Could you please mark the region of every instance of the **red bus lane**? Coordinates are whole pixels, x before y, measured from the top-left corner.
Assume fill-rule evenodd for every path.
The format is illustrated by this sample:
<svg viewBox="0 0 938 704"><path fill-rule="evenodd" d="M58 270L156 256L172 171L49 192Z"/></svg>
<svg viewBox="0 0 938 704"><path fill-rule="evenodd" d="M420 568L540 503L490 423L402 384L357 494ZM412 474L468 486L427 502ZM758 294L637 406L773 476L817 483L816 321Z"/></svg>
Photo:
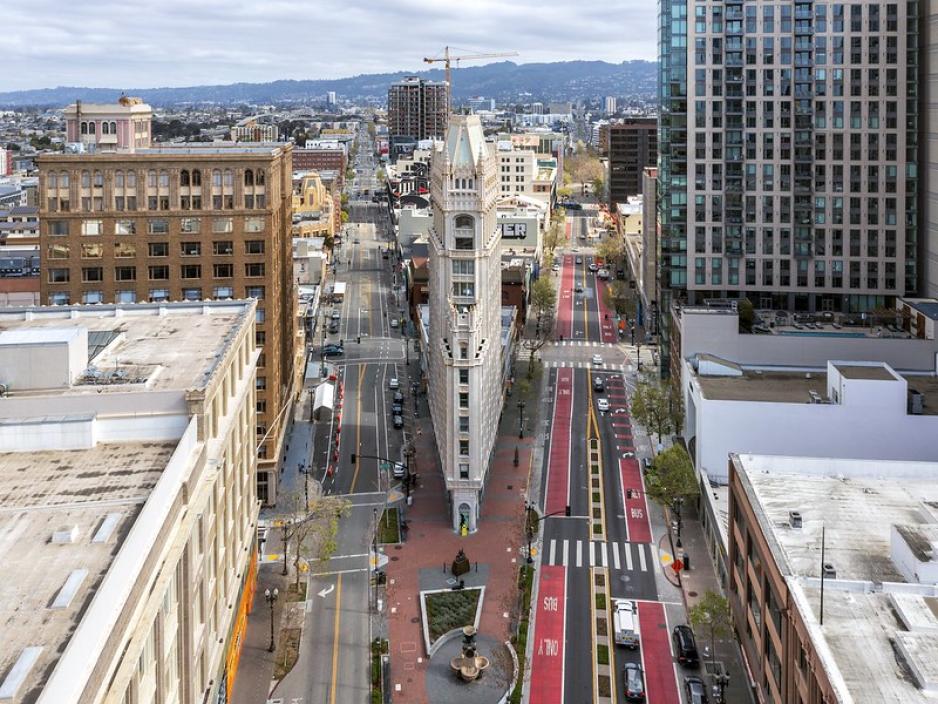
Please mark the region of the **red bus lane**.
<svg viewBox="0 0 938 704"><path fill-rule="evenodd" d="M542 565L539 569L538 601L536 615L531 672L530 704L560 704L563 700L564 670L565 604L565 566Z"/></svg>
<svg viewBox="0 0 938 704"><path fill-rule="evenodd" d="M567 340L572 338L573 332L574 298L574 289L575 267L573 257L568 255L563 257L561 272L558 309L558 316L556 328L556 338Z"/></svg>
<svg viewBox="0 0 938 704"><path fill-rule="evenodd" d="M569 368L559 368L556 374L554 407L550 435L550 443L548 459L548 473L545 506L545 513L563 512L569 500L569 484L570 454L573 401L573 370Z"/></svg>
<svg viewBox="0 0 938 704"><path fill-rule="evenodd" d="M663 604L657 602L639 601L638 606L640 628L641 654L645 678L646 700L650 704L677 704L681 703L670 644L670 634Z"/></svg>
<svg viewBox="0 0 938 704"><path fill-rule="evenodd" d="M633 458L626 458L619 461L620 472L628 536L629 541L635 543L648 543L652 541L643 481L638 461Z"/></svg>
<svg viewBox="0 0 938 704"><path fill-rule="evenodd" d="M605 293L609 283L601 281L597 276L596 281L596 291L598 307L598 317L601 330L602 342L607 343L616 343L617 339L615 315L610 310L606 304L605 299Z"/></svg>

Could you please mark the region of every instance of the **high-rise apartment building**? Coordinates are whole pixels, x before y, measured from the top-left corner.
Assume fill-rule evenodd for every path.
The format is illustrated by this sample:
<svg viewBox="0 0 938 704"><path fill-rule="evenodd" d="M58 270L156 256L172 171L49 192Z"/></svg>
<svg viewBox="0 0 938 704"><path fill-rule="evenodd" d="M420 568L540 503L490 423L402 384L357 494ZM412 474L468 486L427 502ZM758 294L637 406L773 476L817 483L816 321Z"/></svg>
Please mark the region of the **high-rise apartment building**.
<svg viewBox="0 0 938 704"><path fill-rule="evenodd" d="M617 108L617 100L615 96L606 96L604 99L604 114L608 116L615 115Z"/></svg>
<svg viewBox="0 0 938 704"><path fill-rule="evenodd" d="M607 180L610 211L613 212L618 203L627 201L630 196L641 195L643 191L642 179L644 168L656 166L657 160L657 122L655 118L631 119L620 122L613 123L608 126L608 167Z"/></svg>
<svg viewBox="0 0 938 704"><path fill-rule="evenodd" d="M923 184L920 212L922 216L920 230L923 243L923 260L919 268L922 281L919 294L931 297L938 297L938 131L935 127L938 123L938 71L933 68L933 57L938 56L938 4L926 3L922 9L922 24L923 34L920 38L922 71L920 128L922 135L920 147L923 156L920 168Z"/></svg>
<svg viewBox="0 0 938 704"><path fill-rule="evenodd" d="M39 159L41 199L40 219L41 299L46 304L161 302L165 301L257 298L257 339L263 349L257 379L257 431L259 440L258 495L264 503L275 501L278 458L288 415L284 410L295 392L295 376L303 346L298 338L291 247L292 176L291 145L187 145L137 148L132 152L81 154L43 154Z"/></svg>
<svg viewBox="0 0 938 704"><path fill-rule="evenodd" d="M456 530L475 531L479 515L481 499L495 441L501 401L501 289L500 232L496 221L497 163L494 143L486 143L479 116L452 116L444 141L434 153L431 168L431 194L433 206L433 225L429 234L430 314L428 359L429 401L434 430Z"/></svg>
<svg viewBox="0 0 938 704"><path fill-rule="evenodd" d="M415 77L408 77L391 85L388 90L388 129L392 142L402 138L421 140L433 138L441 139L446 129L449 112L449 84L445 82L433 82Z"/></svg>
<svg viewBox="0 0 938 704"><path fill-rule="evenodd" d="M706 298L747 296L758 307L814 311L863 311L889 304L895 296L918 290L919 1L831 3L800 0L763 4L733 0L662 0L660 7L659 203L663 284L672 298L696 302Z"/></svg>

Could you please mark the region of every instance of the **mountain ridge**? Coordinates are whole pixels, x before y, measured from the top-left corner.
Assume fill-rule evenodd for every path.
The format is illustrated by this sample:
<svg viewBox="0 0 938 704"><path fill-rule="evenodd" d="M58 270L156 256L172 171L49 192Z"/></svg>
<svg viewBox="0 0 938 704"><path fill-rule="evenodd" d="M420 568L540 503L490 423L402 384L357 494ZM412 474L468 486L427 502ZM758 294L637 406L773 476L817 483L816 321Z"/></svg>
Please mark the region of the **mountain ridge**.
<svg viewBox="0 0 938 704"><path fill-rule="evenodd" d="M408 71L368 74L335 79L284 79L259 83L240 83L143 89L127 88L100 88L65 86L27 90L0 92L0 107L63 106L80 99L89 102L113 102L122 94L138 96L157 107L183 103L268 103L301 102L321 98L331 90L344 99L385 98L389 84L406 76L417 76L430 80L443 80L444 72L441 68L416 72ZM656 90L657 62L634 60L615 64L602 61L578 61L517 64L507 61L453 69L454 101L478 95L502 101L512 101L524 93L527 100L568 101L604 95L654 97Z"/></svg>

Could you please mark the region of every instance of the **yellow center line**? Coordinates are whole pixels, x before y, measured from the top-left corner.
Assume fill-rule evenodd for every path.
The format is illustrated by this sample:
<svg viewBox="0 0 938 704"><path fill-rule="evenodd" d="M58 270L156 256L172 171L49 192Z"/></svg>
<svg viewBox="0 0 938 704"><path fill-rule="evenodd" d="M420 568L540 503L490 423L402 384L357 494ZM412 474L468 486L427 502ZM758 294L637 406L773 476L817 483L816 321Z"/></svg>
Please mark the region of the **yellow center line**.
<svg viewBox="0 0 938 704"><path fill-rule="evenodd" d="M583 308L584 340L589 340L588 311L589 306L585 296L583 302ZM586 275L587 269L584 263L583 272L583 286L584 294L587 289L587 277Z"/></svg>
<svg viewBox="0 0 938 704"><path fill-rule="evenodd" d="M342 575L338 574L337 579L335 592L336 596L335 605L334 628L333 648L332 659L332 669L330 695L330 704L335 704L336 700L338 660L339 649L341 597L342 585Z"/></svg>
<svg viewBox="0 0 938 704"><path fill-rule="evenodd" d="M361 389L365 372L365 365L360 365L356 390L356 435L355 452L359 454L361 447ZM361 465L361 459L357 458L355 465L354 472L349 492L354 493L359 473L359 469Z"/></svg>

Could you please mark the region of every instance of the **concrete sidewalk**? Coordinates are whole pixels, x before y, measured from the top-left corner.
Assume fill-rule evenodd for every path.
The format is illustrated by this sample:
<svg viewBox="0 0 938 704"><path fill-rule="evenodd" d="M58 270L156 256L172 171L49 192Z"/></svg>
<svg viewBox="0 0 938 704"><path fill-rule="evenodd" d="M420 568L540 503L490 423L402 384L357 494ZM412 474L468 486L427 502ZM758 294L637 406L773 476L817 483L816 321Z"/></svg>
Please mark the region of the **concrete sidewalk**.
<svg viewBox="0 0 938 704"><path fill-rule="evenodd" d="M268 699L268 695L273 684L272 680L275 654L268 651L270 639L270 609L265 600L265 590L277 588L283 593L286 583L285 578L280 573L280 565L263 565L258 568L257 587L255 594L253 608L248 617L248 624L233 690L229 695L230 704L264 704ZM282 611L282 603L279 599L274 608L273 620L278 630Z"/></svg>

